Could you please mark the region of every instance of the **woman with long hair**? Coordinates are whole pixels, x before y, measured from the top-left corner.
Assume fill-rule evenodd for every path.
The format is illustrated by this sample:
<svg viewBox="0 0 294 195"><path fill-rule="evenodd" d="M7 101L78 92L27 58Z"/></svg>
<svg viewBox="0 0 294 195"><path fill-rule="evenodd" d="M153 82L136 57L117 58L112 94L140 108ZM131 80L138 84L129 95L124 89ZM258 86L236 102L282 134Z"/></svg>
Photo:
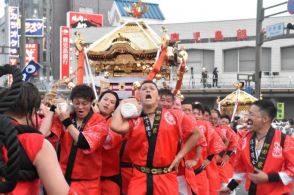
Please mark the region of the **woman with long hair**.
<svg viewBox="0 0 294 195"><path fill-rule="evenodd" d="M2 178L8 179L6 174L11 169L20 169L15 173L16 177L10 183L15 183L15 185L11 188L9 190L5 189L5 183L1 183L0 188L0 192L6 193L10 192L9 194L35 195L39 194L40 184L42 182L46 190L47 194L71 194L70 189L64 178L60 169L55 151L52 146L36 128L38 125L37 115L36 113L40 106L41 98L38 90L32 83L23 82L19 87L19 94L12 103L10 100L9 106L5 107L2 103L6 100L4 98L0 100L0 107L6 109L1 109L5 116L1 116L0 123L10 125L17 129L18 133L14 143L18 145L17 149L11 152L9 142L4 140L5 147L2 147L2 164L8 161L7 165L13 156L19 156L19 162L14 167L10 166L4 166L1 168ZM0 97L6 97L11 100L8 96L10 95L14 96L17 95L10 92L16 88L13 86L9 89L5 89L1 91ZM5 139L10 140L11 136L7 135ZM3 70L5 75L5 70L0 69L0 75L4 75L1 72Z"/></svg>

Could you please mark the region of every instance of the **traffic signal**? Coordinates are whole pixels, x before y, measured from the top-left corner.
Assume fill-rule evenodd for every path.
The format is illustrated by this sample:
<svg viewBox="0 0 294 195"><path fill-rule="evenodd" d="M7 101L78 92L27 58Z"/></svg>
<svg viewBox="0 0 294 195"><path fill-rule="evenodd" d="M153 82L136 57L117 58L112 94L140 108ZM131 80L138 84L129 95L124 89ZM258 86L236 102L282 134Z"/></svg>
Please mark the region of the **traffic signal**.
<svg viewBox="0 0 294 195"><path fill-rule="evenodd" d="M287 32L285 33L289 34L290 32L290 30L294 30L294 25L292 23L288 23L286 27Z"/></svg>
<svg viewBox="0 0 294 195"><path fill-rule="evenodd" d="M282 102L278 102L277 105L277 112L276 119L280 120L284 119L284 103Z"/></svg>

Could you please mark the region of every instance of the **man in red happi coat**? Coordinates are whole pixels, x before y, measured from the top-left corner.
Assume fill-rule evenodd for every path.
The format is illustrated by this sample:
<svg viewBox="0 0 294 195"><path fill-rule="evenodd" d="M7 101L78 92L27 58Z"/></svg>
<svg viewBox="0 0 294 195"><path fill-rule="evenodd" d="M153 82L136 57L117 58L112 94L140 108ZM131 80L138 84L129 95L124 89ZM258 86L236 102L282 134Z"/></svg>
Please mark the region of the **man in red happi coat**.
<svg viewBox="0 0 294 195"><path fill-rule="evenodd" d="M292 190L292 185L294 174L294 140L292 137L282 134L280 130L275 130L271 125L272 121L276 115L277 109L271 101L263 100L255 101L249 110L249 119L252 123L252 130L240 141L240 145L238 148L236 159L236 163L234 166L234 176L230 183L220 191L220 194L229 194L242 180L246 178L246 190L251 194L264 195L268 195L291 194Z"/></svg>
<svg viewBox="0 0 294 195"><path fill-rule="evenodd" d="M220 179L222 185L227 184L229 180L233 175L233 168L231 164L231 158L235 153L237 149L237 142L238 138L236 133L227 125L229 124L221 124L221 121L224 121L225 118L228 122L231 120L228 118L226 119L226 116L221 116L218 110L213 109L212 111L211 109L211 120L214 126L216 131L222 139L226 147L221 157L218 157L217 162Z"/></svg>
<svg viewBox="0 0 294 195"><path fill-rule="evenodd" d="M108 133L108 128L104 117L98 113L94 113L91 106L94 99L95 98L93 90L89 86L83 85L79 85L72 89L70 97L73 103L74 113L70 114L70 109L64 109L60 106L57 106L56 113L58 117L53 118L53 114L44 119L43 124L45 129L43 130L44 134L50 137L54 141L58 140L60 143L60 165L67 181L70 185L78 194L92 195L98 195L101 193L100 186L100 181L102 161L102 147Z"/></svg>
<svg viewBox="0 0 294 195"><path fill-rule="evenodd" d="M197 123L197 125L206 138L207 142L207 147L203 149L202 154L203 159L202 163L199 167L199 168L203 167L207 177L209 184L209 189L208 187L209 194L218 194L218 190L221 188L220 181L219 172L216 163L216 159L221 152L225 150L225 146L221 138L212 125L209 121L205 120L204 119L203 121L206 110L200 103L195 103L197 104L193 104L193 115L195 116ZM203 180L199 177L204 177L203 171L198 174L197 173L197 177L200 182L201 187L200 189L200 193L205 194L207 194L207 187L204 186L206 185L201 185L201 180ZM209 113L210 113L210 109L209 112L206 113Z"/></svg>
<svg viewBox="0 0 294 195"><path fill-rule="evenodd" d="M172 195L178 195L178 186L175 169L181 161L184 156L195 146L200 136L199 131L193 127L192 122L183 112L158 107L159 96L156 84L151 81L146 81L141 85L140 94L140 99L143 111L142 116L136 117L132 119L127 119L122 116L121 111L121 107L128 102L138 106L135 99L127 99L122 101L122 103L114 113L111 128L115 131L121 133L129 132L128 139L129 150L130 157L134 165L134 169L133 176L129 184L128 195L148 195L152 194L157 195L167 194ZM179 140L182 140L186 143L178 153Z"/></svg>

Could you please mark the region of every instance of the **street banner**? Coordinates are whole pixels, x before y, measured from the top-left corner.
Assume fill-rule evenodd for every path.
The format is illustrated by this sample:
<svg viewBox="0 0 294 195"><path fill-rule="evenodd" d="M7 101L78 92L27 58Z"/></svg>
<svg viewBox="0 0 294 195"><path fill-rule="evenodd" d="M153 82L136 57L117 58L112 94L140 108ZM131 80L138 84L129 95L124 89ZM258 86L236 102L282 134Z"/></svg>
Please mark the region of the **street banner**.
<svg viewBox="0 0 294 195"><path fill-rule="evenodd" d="M285 106L284 102L277 102L277 110L276 119L280 120L284 119L285 113Z"/></svg>
<svg viewBox="0 0 294 195"><path fill-rule="evenodd" d="M26 51L25 60L26 64L30 62L31 60L35 60L33 61L38 62L38 44L34 43L30 43L32 44L26 44Z"/></svg>
<svg viewBox="0 0 294 195"><path fill-rule="evenodd" d="M33 75L40 69L41 65L32 60L25 66L25 67L22 72L23 77L23 81L28 81L32 76Z"/></svg>
<svg viewBox="0 0 294 195"><path fill-rule="evenodd" d="M65 26L61 26L60 29L60 77L61 81L64 77L69 77L70 56L70 28Z"/></svg>
<svg viewBox="0 0 294 195"><path fill-rule="evenodd" d="M103 25L103 15L101 14L91 14L78 12L74 12L70 11L71 12L67 12L67 27L74 28L81 28L98 27L102 27Z"/></svg>
<svg viewBox="0 0 294 195"><path fill-rule="evenodd" d="M44 27L43 19L26 19L25 26L25 31L26 37L43 37L43 33Z"/></svg>
<svg viewBox="0 0 294 195"><path fill-rule="evenodd" d="M17 22L18 18L18 7L14 7L10 6L9 9L9 49L9 55L12 56L18 56L19 41L18 30L18 26Z"/></svg>

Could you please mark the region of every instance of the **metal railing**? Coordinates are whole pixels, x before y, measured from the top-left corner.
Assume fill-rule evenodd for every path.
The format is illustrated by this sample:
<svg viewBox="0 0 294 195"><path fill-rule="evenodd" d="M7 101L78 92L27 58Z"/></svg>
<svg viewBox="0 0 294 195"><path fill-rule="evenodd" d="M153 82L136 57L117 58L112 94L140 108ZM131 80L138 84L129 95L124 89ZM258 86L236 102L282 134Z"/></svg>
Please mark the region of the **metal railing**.
<svg viewBox="0 0 294 195"><path fill-rule="evenodd" d="M294 88L294 76L281 76L283 75L276 76L272 75L268 76L262 75L261 82L261 88L271 89L272 88ZM201 76L199 75L194 75L194 83L189 79L184 79L182 88L185 89L203 89L201 88L209 89L213 89L217 87L212 87L212 80L211 78L207 80L208 87L203 87L203 84L199 81L201 81ZM234 89L235 87L232 85L238 81L236 77L228 77L220 76L218 80L218 86L217 88L230 88ZM250 86L254 88L255 87L254 82L250 82Z"/></svg>

